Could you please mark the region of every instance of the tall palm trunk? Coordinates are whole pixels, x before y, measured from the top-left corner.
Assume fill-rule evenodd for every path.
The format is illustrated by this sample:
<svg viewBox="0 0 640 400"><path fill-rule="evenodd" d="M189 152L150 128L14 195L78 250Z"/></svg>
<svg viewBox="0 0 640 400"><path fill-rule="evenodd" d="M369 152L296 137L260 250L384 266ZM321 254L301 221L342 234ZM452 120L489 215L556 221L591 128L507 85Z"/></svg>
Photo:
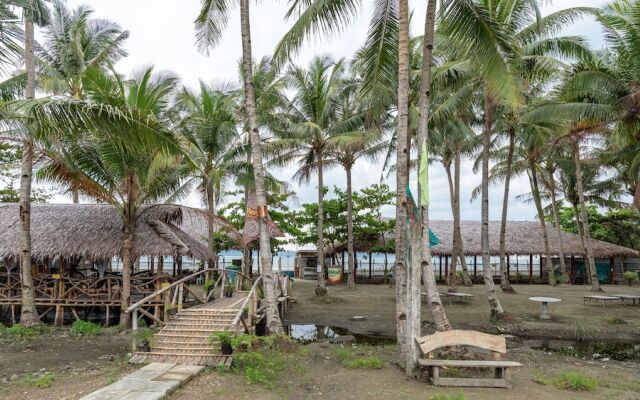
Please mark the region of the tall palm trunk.
<svg viewBox="0 0 640 400"><path fill-rule="evenodd" d="M452 236L452 250L451 261L449 267L449 272L447 278L447 282L450 292L455 292L458 284L457 273L457 260L459 255L459 251L457 231L459 222L455 217L456 209L456 196L453 179L451 171L451 162L445 162L445 170L447 177L450 195L450 201L452 212L454 216Z"/></svg>
<svg viewBox="0 0 640 400"><path fill-rule="evenodd" d="M509 194L511 174L512 172L513 156L515 144L515 133L511 127L509 130L509 143L504 190L502 210L502 215L500 233L500 261L501 283L501 288L503 292L515 293L515 289L510 285L508 268L506 256L506 229L508 212Z"/></svg>
<svg viewBox="0 0 640 400"><path fill-rule="evenodd" d="M555 286L556 282L554 275L554 272L552 264L552 257L549 242L548 233L544 217L544 213L541 202L538 180L537 168L534 162L530 161L531 182L532 188L532 194L541 228L545 249L546 258L545 261L545 267L548 273L548 279L549 283Z"/></svg>
<svg viewBox="0 0 640 400"><path fill-rule="evenodd" d="M208 216L208 240L210 249L215 252L214 245L214 228L213 219L216 214L215 206L216 202L214 188L210 181L210 170L207 170L204 177L205 181L205 186L207 206ZM217 264L217 254L215 254L213 259L209 261L209 268L214 268Z"/></svg>
<svg viewBox="0 0 640 400"><path fill-rule="evenodd" d="M494 106L492 97L488 92L488 88L485 88L485 106L482 159L482 172L481 195L482 199L481 214L481 248L484 282L490 307L490 316L491 320L497 320L503 317L504 311L496 294L490 262L489 235L489 166L491 135L492 131Z"/></svg>
<svg viewBox="0 0 640 400"><path fill-rule="evenodd" d="M408 0L399 0L399 56L398 89L397 136L396 194L395 263L394 270L396 286L395 290L396 300L396 332L399 349L399 359L403 364L407 353L406 332L406 290L406 277L408 257L406 253L407 201L408 170L409 150L407 145L408 135L408 78L409 60L408 37L409 20L408 15Z"/></svg>
<svg viewBox="0 0 640 400"><path fill-rule="evenodd" d="M122 273L123 287L122 285L121 305L120 324L128 328L130 321L130 317L129 313L123 312L130 306L131 288L131 278L133 258L133 252L136 234L135 229L136 222L135 221L135 211L132 212L129 208L125 206L125 212L123 215L124 236L122 250L122 260L123 266Z"/></svg>
<svg viewBox="0 0 640 400"><path fill-rule="evenodd" d="M347 285L348 288L355 288L355 271L353 225L353 209L352 186L352 167L348 164L345 168L346 172L347 186L346 184L347 198L347 234L348 268L349 273Z"/></svg>
<svg viewBox="0 0 640 400"><path fill-rule="evenodd" d="M317 151L318 161L318 210L317 233L317 259L318 263L317 268L317 280L316 295L323 296L327 294L327 291L325 279L325 260L323 227L324 225L324 213L323 202L324 198L323 173L323 155L321 151Z"/></svg>
<svg viewBox="0 0 640 400"><path fill-rule="evenodd" d="M460 227L461 223L460 210L460 197L461 163L461 143L456 141L455 148L454 166L455 170L454 177L454 189L455 209L453 214L454 222L454 233L457 239L457 252L460 258L462 268L463 282L464 286L473 286L471 279L469 275L466 261Z"/></svg>
<svg viewBox="0 0 640 400"><path fill-rule="evenodd" d="M576 183L579 199L579 203L582 223L584 236L584 240L587 256L587 263L591 282L592 291L601 291L600 284L598 279L590 236L589 222L586 207L584 196L584 190L583 186L579 144L579 140L575 140L573 147L573 153L576 170Z"/></svg>
<svg viewBox="0 0 640 400"><path fill-rule="evenodd" d="M20 222L20 270L22 275L21 284L22 304L20 321L22 325L31 326L39 323L38 315L35 302L35 291L33 285L31 266L31 190L33 159L33 143L28 139L24 141L21 163L20 196L19 212ZM26 98L31 99L35 98L35 71L34 48L34 32L33 15L31 11L25 11L25 66L27 73ZM29 9L32 5L32 0L28 0Z"/></svg>
<svg viewBox="0 0 640 400"><path fill-rule="evenodd" d="M245 90L245 100L249 125L251 148L251 153L258 212L260 237L259 235L261 269L266 301L266 322L268 332L275 334L283 332L282 323L279 316L272 272L272 259L270 237L267 224L267 204L264 178L265 174L261 149L261 141L257 121L252 68L252 55L249 10L249 0L240 0L242 47L242 60Z"/></svg>
<svg viewBox="0 0 640 400"><path fill-rule="evenodd" d="M640 180L636 183L633 195L633 203L637 211L640 211Z"/></svg>
<svg viewBox="0 0 640 400"><path fill-rule="evenodd" d="M562 275L566 275L567 273L564 250L563 249L563 242L561 234L561 229L557 205L556 189L553 170L549 169L547 178L548 182L548 187L551 194L552 210L554 221L554 225L558 239L557 245L558 247L558 254L560 262L560 267Z"/></svg>

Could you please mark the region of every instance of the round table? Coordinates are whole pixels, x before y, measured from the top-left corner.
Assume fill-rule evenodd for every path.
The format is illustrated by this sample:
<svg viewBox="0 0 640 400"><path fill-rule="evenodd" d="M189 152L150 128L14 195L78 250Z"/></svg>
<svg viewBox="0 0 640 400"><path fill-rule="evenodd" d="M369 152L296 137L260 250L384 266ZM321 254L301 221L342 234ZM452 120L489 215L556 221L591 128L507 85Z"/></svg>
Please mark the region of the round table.
<svg viewBox="0 0 640 400"><path fill-rule="evenodd" d="M529 297L529 300L542 303L542 313L539 317L540 319L547 320L551 318L548 314L548 304L551 303L559 302L562 300L558 298L548 297Z"/></svg>

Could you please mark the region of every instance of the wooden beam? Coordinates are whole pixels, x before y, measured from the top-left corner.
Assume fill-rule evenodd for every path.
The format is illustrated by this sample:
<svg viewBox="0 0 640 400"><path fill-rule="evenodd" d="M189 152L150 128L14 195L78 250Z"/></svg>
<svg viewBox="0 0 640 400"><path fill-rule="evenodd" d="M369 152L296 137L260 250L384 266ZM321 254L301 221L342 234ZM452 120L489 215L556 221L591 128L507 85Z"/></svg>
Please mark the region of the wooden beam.
<svg viewBox="0 0 640 400"><path fill-rule="evenodd" d="M475 331L465 330L450 330L452 331L437 332L431 335L417 338L416 340L424 354L428 354L435 350L443 347L458 346L472 346L481 348L504 354L506 353L506 341L504 337Z"/></svg>

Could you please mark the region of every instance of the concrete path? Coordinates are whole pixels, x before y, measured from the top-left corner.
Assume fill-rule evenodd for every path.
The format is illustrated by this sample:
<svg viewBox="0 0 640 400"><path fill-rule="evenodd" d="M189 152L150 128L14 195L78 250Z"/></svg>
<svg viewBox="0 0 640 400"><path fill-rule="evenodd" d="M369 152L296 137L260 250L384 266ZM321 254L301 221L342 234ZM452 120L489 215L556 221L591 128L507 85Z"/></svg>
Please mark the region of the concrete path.
<svg viewBox="0 0 640 400"><path fill-rule="evenodd" d="M110 385L96 391L82 398L81 400L159 400L172 393L183 384L202 371L205 367L201 366L186 365L166 363L152 363L124 377L118 381Z"/></svg>

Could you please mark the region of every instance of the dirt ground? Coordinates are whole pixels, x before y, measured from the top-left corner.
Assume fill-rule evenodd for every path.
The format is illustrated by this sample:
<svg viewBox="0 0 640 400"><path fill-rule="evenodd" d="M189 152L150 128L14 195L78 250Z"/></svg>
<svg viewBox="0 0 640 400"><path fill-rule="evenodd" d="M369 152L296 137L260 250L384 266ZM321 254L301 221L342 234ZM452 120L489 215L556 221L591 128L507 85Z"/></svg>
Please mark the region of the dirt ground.
<svg viewBox="0 0 640 400"><path fill-rule="evenodd" d="M482 284L470 288L460 287L459 292L474 294L474 298L468 303L455 303L451 305L443 298L446 312L453 326L458 329L470 329L493 333L510 333L521 337L559 339L576 340L576 332L594 340L640 343L640 305L630 306L583 304L582 296L592 294L587 286L515 285L516 294L503 294L498 287L498 295L505 311L511 314L513 321L508 324L501 324L498 328L489 322L489 307ZM360 285L354 290L349 290L343 285L329 286L329 297L323 300L314 296L315 282L307 281L296 281L293 287L293 295L299 300L291 305L285 317L285 324L315 324L344 328L356 334L395 337L395 289L385 285ZM542 308L541 304L527 299L533 296L547 296L561 298L562 302L549 304L551 320L543 321L538 318ZM605 294L640 294L640 287L617 286L604 285ZM434 332L432 320L427 304L422 302L423 334ZM365 321L353 321L352 316L367 316ZM623 319L626 323L614 324L614 319ZM446 291L446 287L440 286L440 292Z"/></svg>
<svg viewBox="0 0 640 400"><path fill-rule="evenodd" d="M601 341L635 343L640 345L640 306L612 306L582 305L582 294L589 294L587 287L516 286L517 294L499 294L504 307L513 317L512 323L495 326L489 323L488 306L481 286L460 289L475 296L471 304L444 305L454 327L497 333L510 333L508 359L521 362L525 367L514 373L513 390L463 388L466 399L536 399L603 399L640 400L640 363L575 357L553 352L531 349L531 342L540 342L540 338L572 340L579 338ZM342 345L316 342L303 346L305 356L296 367L283 375L272 390L258 384L248 385L241 372L219 374L213 370L206 371L171 396L171 400L184 399L274 400L311 398L368 400L385 399L413 399L428 400L436 394L456 394L460 389L436 388L425 383L407 380L395 364L397 351L395 345L369 347L371 353L384 361L384 368L371 370L347 369L340 364L335 350ZM0 345L0 399L68 400L75 399L106 385L138 367L124 363L129 349L129 336L112 330L93 338L71 338L67 329L57 329L52 332L23 343ZM330 297L320 302L314 295L314 282L297 281L292 288L298 302L291 304L285 319L287 324L312 324L339 327L361 335L393 337L395 329L394 289L381 285L361 285L352 292L341 286L330 286ZM597 379L600 386L593 392L575 392L558 389L548 382L538 383L563 371L578 372ZM563 302L550 305L551 321L538 320L541 306L526 299L534 295L559 297ZM55 379L50 387L38 390L33 383L34 374L41 374L52 373ZM424 335L433 332L428 309L423 302ZM606 293L625 293L638 292L638 288L605 286ZM365 321L352 321L354 315L367 316Z"/></svg>

